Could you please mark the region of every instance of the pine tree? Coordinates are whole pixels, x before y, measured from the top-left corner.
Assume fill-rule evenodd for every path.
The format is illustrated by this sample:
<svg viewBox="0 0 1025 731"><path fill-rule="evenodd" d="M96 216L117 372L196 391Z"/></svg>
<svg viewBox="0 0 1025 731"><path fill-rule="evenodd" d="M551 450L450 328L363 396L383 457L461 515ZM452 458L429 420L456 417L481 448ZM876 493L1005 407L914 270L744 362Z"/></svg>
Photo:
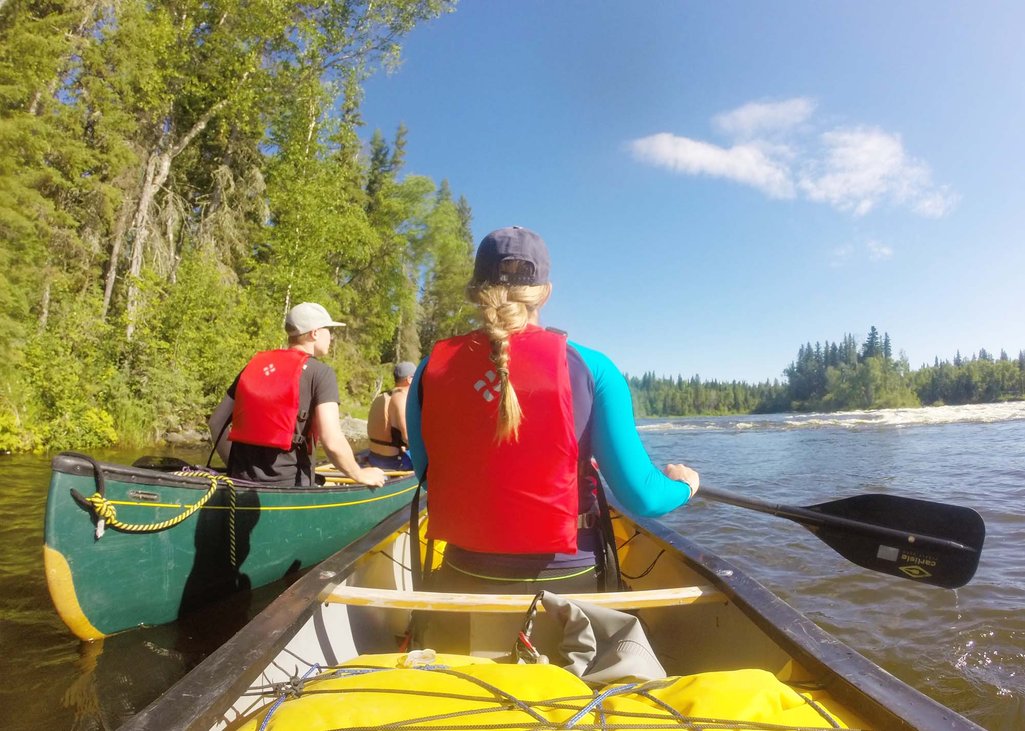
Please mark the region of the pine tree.
<svg viewBox="0 0 1025 731"><path fill-rule="evenodd" d="M473 243L469 225L469 207L464 199L457 204L453 201L447 181L443 181L433 209L427 217L425 233L422 241L420 262L423 273L423 293L420 310L420 348L427 353L437 340L465 331L475 322L476 310L467 300L464 291L472 275L472 259Z"/></svg>
<svg viewBox="0 0 1025 731"><path fill-rule="evenodd" d="M862 348L862 358L865 359L873 357L880 354L881 349L879 335L874 324L870 329L868 336Z"/></svg>

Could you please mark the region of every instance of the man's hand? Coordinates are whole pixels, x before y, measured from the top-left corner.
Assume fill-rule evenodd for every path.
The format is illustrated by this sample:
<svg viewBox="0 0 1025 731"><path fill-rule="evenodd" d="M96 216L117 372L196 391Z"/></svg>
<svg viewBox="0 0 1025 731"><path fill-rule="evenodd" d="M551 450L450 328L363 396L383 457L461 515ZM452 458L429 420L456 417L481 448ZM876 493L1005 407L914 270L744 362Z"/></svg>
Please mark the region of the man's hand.
<svg viewBox="0 0 1025 731"><path fill-rule="evenodd" d="M384 471L376 467L360 468L357 474L352 477L359 483L371 486L375 486L379 487L383 485L387 479Z"/></svg>

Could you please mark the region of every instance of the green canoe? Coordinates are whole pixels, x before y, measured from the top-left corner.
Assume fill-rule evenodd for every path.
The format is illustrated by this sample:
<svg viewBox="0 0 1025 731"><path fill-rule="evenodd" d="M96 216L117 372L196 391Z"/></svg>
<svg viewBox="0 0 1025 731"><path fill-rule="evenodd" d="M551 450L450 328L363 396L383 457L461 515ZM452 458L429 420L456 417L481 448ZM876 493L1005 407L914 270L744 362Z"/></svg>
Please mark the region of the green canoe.
<svg viewBox="0 0 1025 731"><path fill-rule="evenodd" d="M97 462L84 455L63 453L54 458L45 516L44 559L48 588L59 615L75 635L89 641L139 626L168 623L200 605L231 592L263 586L316 564L359 537L411 499L417 483L413 477L393 479L380 488L336 482L309 488L284 488L233 484L222 477L198 474L182 475L154 469Z"/></svg>

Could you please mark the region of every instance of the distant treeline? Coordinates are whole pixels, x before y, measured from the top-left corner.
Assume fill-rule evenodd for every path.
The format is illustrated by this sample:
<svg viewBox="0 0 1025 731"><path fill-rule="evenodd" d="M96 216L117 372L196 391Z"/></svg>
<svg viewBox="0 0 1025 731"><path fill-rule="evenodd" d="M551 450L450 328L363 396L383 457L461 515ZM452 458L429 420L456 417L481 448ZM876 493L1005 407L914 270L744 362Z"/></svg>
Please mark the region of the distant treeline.
<svg viewBox="0 0 1025 731"><path fill-rule="evenodd" d="M859 345L853 335L845 335L841 342L800 345L796 360L783 371L784 379L752 385L745 382L702 381L699 377L660 378L651 373L629 378L637 416L711 415L797 411L830 411L914 407L929 405L982 403L1025 399L1025 349L1013 360L1002 350L997 358L983 349L966 359L958 353L952 362L935 359L934 364L912 371L905 356L894 357L889 334L880 335L873 325L865 342Z"/></svg>

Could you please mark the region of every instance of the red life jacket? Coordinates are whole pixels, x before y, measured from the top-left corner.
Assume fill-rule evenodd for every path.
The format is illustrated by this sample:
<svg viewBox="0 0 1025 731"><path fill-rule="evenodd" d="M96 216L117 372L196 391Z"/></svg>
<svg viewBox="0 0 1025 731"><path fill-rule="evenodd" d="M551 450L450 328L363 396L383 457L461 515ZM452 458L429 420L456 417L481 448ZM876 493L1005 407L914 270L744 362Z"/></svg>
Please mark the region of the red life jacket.
<svg viewBox="0 0 1025 731"><path fill-rule="evenodd" d="M496 441L500 388L496 367L490 359L490 342L481 330L436 343L423 376L422 434L428 458L429 535L468 550L492 553L575 553L578 515L578 446L574 431L573 406L565 336L532 326L510 337L510 376L523 412L518 441Z"/></svg>
<svg viewBox="0 0 1025 731"><path fill-rule="evenodd" d="M257 352L240 374L235 392L232 425L228 437L231 441L292 451L299 436L296 431L300 407L300 378L310 354L295 348Z"/></svg>

